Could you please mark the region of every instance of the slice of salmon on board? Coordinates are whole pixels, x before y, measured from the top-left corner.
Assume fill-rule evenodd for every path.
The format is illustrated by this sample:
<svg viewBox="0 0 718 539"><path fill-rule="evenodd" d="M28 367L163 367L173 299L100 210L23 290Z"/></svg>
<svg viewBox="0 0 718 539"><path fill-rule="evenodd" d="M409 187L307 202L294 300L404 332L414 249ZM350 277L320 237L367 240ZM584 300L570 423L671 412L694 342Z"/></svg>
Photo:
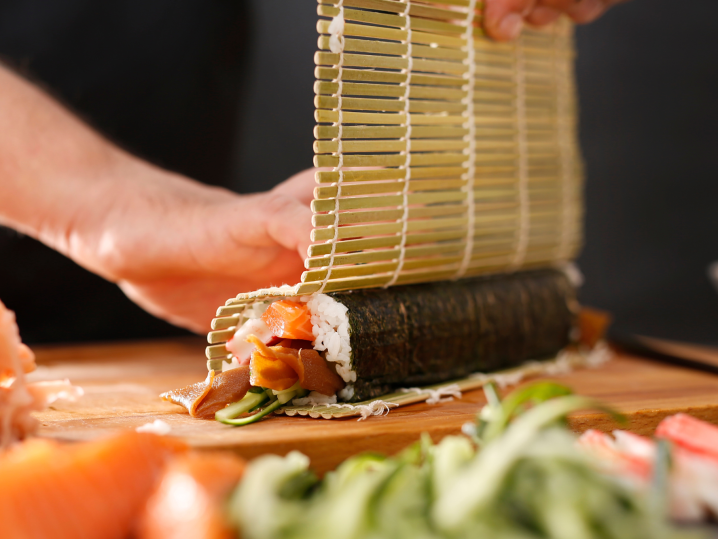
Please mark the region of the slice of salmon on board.
<svg viewBox="0 0 718 539"><path fill-rule="evenodd" d="M202 453L196 452L188 453L173 460L169 465L159 486L148 502L138 528L137 539L231 539L235 536L227 526L224 511L225 500L240 480L244 472L245 464L244 460L229 452L211 451ZM177 492L181 492L185 495L182 504L177 503Z"/></svg>
<svg viewBox="0 0 718 539"><path fill-rule="evenodd" d="M2 537L17 539L125 539L136 524L137 517L156 485L169 458L173 455L184 450L184 444L158 436L130 431L88 444L64 445L47 440L33 439L18 445L0 456L0 528Z"/></svg>

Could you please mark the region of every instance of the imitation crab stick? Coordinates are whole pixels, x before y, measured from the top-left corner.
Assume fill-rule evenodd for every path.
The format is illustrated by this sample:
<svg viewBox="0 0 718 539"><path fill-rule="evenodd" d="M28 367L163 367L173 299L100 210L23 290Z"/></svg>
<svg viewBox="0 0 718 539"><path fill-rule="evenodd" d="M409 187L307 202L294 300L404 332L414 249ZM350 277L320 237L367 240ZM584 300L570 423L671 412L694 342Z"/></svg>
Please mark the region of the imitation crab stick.
<svg viewBox="0 0 718 539"><path fill-rule="evenodd" d="M664 419L658 426L655 433L656 437L668 439L678 446L712 460L718 461L718 427L683 413L679 413Z"/></svg>
<svg viewBox="0 0 718 539"><path fill-rule="evenodd" d="M268 347L255 337L251 336L247 339L257 347L251 359L252 385L270 388L279 391L287 390L298 381L300 386L304 389L321 393L329 397L344 387L344 382L329 366L325 360L313 349L298 349L291 347L289 342L282 342L277 346Z"/></svg>
<svg viewBox="0 0 718 539"><path fill-rule="evenodd" d="M578 445L596 457L606 468L627 478L633 478L643 483L648 481L652 473L653 457L634 454L621 445L609 435L594 429L589 429L582 434L578 440ZM652 444L652 440L644 439L647 443Z"/></svg>
<svg viewBox="0 0 718 539"><path fill-rule="evenodd" d="M135 524L135 520L157 483L166 463L172 455L184 450L184 446L175 441L151 434L143 434L130 431L101 441L67 446L44 440L32 440L16 446L0 457L0 524L2 537L17 539L49 538L58 539L122 539L128 536Z"/></svg>
<svg viewBox="0 0 718 539"><path fill-rule="evenodd" d="M267 325L275 336L285 339L293 339L313 341L314 337L312 329L311 314L306 304L285 300L280 300L271 304L264 313L261 318Z"/></svg>
<svg viewBox="0 0 718 539"><path fill-rule="evenodd" d="M279 340L272 332L272 331L262 319L253 319L248 321L240 327L226 346L228 351L232 353L233 358L237 361L238 365L248 365L254 348L254 346L246 340L249 335L253 335L266 344Z"/></svg>

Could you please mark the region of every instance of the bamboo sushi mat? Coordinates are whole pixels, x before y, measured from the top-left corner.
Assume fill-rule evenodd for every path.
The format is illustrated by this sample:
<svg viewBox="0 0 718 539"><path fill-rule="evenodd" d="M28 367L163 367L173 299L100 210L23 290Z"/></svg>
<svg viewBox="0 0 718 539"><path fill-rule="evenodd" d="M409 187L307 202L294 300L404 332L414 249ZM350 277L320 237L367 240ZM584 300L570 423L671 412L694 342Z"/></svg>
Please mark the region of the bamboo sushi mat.
<svg viewBox="0 0 718 539"><path fill-rule="evenodd" d="M517 367L490 373L476 373L461 379L434 385L414 388L403 388L396 392L385 395L378 399L350 404L304 405L285 406L276 411L275 414L297 415L328 419L358 417L360 421L374 415L383 415L393 408L423 402L435 404L461 398L463 392L479 389L490 383L494 383L502 389L506 387L515 385L522 381L542 376L552 376L566 374L578 368L595 368L610 360L613 354L605 343L601 342L592 351L565 350L552 359L541 361L528 361Z"/></svg>
<svg viewBox="0 0 718 539"><path fill-rule="evenodd" d="M316 173L312 241L297 294L442 280L546 265L573 258L581 242L581 165L577 150L572 25L564 20L544 30L527 29L515 43L497 43L483 36L481 6L474 0L431 1L355 0L319 0L319 50L315 56L316 93L315 166L329 168Z"/></svg>
<svg viewBox="0 0 718 539"><path fill-rule="evenodd" d="M582 167L577 148L572 26L566 19L544 29L526 29L514 43L497 43L483 36L481 7L475 0L409 1L381 0L318 0L318 51L315 56L315 166L325 168L315 174L317 183L312 204L314 229L300 284L239 294L219 308L208 339L207 357L215 368L230 356L224 345L241 322L244 309L255 301L275 297L444 280L559 264L573 259L582 241Z"/></svg>

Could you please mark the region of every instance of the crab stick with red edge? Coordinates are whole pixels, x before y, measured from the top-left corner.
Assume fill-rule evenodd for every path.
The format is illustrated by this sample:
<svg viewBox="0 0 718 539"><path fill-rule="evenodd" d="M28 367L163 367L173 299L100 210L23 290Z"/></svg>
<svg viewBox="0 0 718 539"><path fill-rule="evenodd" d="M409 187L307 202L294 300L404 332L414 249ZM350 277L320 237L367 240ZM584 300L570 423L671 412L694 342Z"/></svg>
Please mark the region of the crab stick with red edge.
<svg viewBox="0 0 718 539"><path fill-rule="evenodd" d="M694 453L718 462L718 427L683 413L679 413L664 419L658 426L655 433L656 437L668 439L675 444Z"/></svg>
<svg viewBox="0 0 718 539"><path fill-rule="evenodd" d="M280 339L273 334L269 326L265 323L263 319L253 319L248 321L236 331L233 337L226 345L227 350L231 352L234 358L236 358L239 366L248 365L255 347L252 343L247 342L247 337L252 335L265 344L276 344Z"/></svg>
<svg viewBox="0 0 718 539"><path fill-rule="evenodd" d="M578 441L578 446L594 456L612 472L628 476L641 482L647 481L651 477L653 462L653 455L639 455L631 451L623 444L604 433L593 429L589 429L581 435ZM649 444L653 444L652 440L645 439ZM614 435L619 432L615 430Z"/></svg>

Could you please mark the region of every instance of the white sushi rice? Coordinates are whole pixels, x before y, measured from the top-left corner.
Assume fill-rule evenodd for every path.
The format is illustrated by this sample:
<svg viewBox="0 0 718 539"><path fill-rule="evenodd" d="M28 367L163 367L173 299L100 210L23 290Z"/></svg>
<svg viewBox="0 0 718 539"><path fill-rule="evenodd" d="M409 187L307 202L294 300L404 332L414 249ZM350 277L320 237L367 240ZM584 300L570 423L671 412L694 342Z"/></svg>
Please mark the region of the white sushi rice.
<svg viewBox="0 0 718 539"><path fill-rule="evenodd" d="M326 351L326 360L337 364L336 370L345 382L350 383L356 381L356 374L351 367L351 352L349 322L347 314L348 308L326 294L314 294L316 295L302 297L301 301L306 302L310 310L314 337L314 348L319 351Z"/></svg>
<svg viewBox="0 0 718 539"><path fill-rule="evenodd" d="M348 400L355 394L352 382L356 381L356 374L351 367L351 353L349 321L347 316L348 310L345 306L326 294L315 294L310 296L294 297L276 297L266 301L259 301L246 308L242 314L244 322L234 335L244 341L243 325L261 317L272 302L284 299L306 303L311 313L312 330L315 338L313 344L314 349L321 352L325 352L325 359L336 364L336 372L348 385L337 394L343 400ZM294 401L300 401L304 404L336 404L336 396L327 397L312 391L309 396ZM237 359L233 357L231 363L223 363L223 371L230 370L239 366ZM335 399L331 403L326 399Z"/></svg>

